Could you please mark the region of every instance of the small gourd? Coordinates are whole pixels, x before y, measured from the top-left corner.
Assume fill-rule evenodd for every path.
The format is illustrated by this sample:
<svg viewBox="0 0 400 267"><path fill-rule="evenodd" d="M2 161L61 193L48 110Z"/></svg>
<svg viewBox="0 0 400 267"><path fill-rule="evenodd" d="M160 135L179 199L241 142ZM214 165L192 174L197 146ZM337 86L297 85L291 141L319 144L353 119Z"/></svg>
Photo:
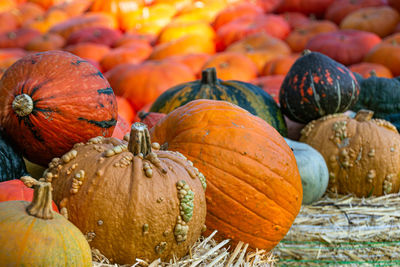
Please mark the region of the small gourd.
<svg viewBox="0 0 400 267"><path fill-rule="evenodd" d="M329 179L329 174L327 166L325 160L319 152L307 144L300 142L295 141L285 138L285 140L292 150L296 159L297 164L301 178L303 190L303 197L302 204L310 204L316 201L322 197L326 190L328 185Z"/></svg>

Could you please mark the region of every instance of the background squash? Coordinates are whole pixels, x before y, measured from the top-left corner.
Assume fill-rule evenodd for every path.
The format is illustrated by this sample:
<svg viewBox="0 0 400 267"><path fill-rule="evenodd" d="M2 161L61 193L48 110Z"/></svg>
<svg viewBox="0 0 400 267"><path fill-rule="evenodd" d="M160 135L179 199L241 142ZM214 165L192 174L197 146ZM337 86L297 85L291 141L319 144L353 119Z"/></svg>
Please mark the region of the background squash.
<svg viewBox="0 0 400 267"><path fill-rule="evenodd" d="M23 176L28 174L22 155L19 151L17 151L11 141L4 133L0 131L0 182L9 180L18 179Z"/></svg>

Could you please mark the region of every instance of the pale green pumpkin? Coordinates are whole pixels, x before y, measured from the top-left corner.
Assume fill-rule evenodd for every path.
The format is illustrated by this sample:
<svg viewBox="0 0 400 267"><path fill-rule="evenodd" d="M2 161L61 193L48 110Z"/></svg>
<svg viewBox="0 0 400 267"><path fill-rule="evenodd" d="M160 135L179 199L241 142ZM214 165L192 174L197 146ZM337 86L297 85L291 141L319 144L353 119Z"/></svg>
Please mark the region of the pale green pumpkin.
<svg viewBox="0 0 400 267"><path fill-rule="evenodd" d="M285 138L285 140L289 146L293 151L298 167L301 178L303 189L303 199L302 204L310 204L321 198L325 192L327 188L329 180L329 174L327 166L325 161L322 155L316 150L307 144L300 142L295 141Z"/></svg>

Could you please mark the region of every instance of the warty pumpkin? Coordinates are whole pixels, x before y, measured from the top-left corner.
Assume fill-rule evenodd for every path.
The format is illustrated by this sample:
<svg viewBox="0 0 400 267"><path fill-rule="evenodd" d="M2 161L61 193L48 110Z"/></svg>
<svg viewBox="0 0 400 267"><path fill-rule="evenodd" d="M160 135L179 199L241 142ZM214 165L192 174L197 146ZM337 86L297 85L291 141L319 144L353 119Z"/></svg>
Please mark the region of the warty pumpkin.
<svg viewBox="0 0 400 267"><path fill-rule="evenodd" d="M91 247L99 249L108 259L120 264L133 264L137 258L152 261L158 258L167 261L174 256L180 258L186 254L199 237L204 227L206 212L205 190L206 184L204 176L184 157L177 152L159 150L160 146L151 142L146 124L133 123L128 142L113 138L96 137L85 143L79 143L70 151L60 158L54 158L45 172L46 181L52 181L54 198L61 210L65 209L71 222L75 224L89 238Z"/></svg>
<svg viewBox="0 0 400 267"><path fill-rule="evenodd" d="M7 245L2 247L0 251L0 261L2 265L9 266L17 265L24 266L92 266L91 251L88 243L82 233L71 223L61 215L52 210L52 202L51 183L37 182L34 185L34 193L32 202L24 201L8 201L0 203L0 242Z"/></svg>
<svg viewBox="0 0 400 267"><path fill-rule="evenodd" d="M328 114L343 112L352 107L358 99L359 91L359 86L357 81L352 72L343 65L320 53L306 50L303 54L292 66L285 78L281 87L279 98L282 112L292 120L297 122L306 123Z"/></svg>
<svg viewBox="0 0 400 267"><path fill-rule="evenodd" d="M111 136L116 123L117 115L117 107L115 97L112 89L107 81L99 71L88 62L67 52L59 51L51 51L27 55L8 68L0 82L0 122L5 132L28 160L45 166L53 157L61 155L70 150L75 143L87 140L97 135Z"/></svg>
<svg viewBox="0 0 400 267"><path fill-rule="evenodd" d="M206 198L207 202L207 213L206 226L210 231L218 229L219 238L228 238L236 242L241 241L248 243L250 247L271 250L285 235L291 226L300 209L302 198L302 191L301 180L293 153L280 134L264 120L229 102L204 99L198 99L190 102L174 110L156 124L150 131L152 139L158 142L163 147L180 152L191 160L194 164L207 178Z"/></svg>
<svg viewBox="0 0 400 267"><path fill-rule="evenodd" d="M367 197L371 195L378 196L391 193L398 193L400 185L400 136L395 127L387 121L380 119L372 119L373 112L368 110L359 110L355 116L354 119L345 114L332 114L310 122L302 131L300 141L307 143L320 152L323 156L328 166L329 172L329 183L328 188L332 191L342 194L346 194L351 193L359 197Z"/></svg>
<svg viewBox="0 0 400 267"><path fill-rule="evenodd" d="M276 129L280 133L285 136L287 134L286 127L281 111L271 96L260 88L252 84L234 80L222 80L217 77L217 72L215 68L208 68L203 70L201 79L194 81L180 84L169 89L159 96L154 102L149 111L163 113L167 114L179 107L184 105L191 101L198 99L208 99L228 101L241 107L247 110L254 115L258 116L266 121Z"/></svg>

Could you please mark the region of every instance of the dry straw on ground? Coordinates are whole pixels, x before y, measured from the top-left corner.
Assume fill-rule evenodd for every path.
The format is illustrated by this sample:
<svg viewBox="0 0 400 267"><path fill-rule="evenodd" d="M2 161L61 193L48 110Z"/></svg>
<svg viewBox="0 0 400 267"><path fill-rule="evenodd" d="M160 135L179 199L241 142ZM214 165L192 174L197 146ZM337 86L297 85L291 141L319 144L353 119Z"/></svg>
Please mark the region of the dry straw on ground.
<svg viewBox="0 0 400 267"><path fill-rule="evenodd" d="M379 197L363 198L358 198L351 196L337 196L330 194L312 205L302 206L301 210L289 232L273 251L274 255L279 259L278 265L301 265L305 266L318 265L339 265L370 266L375 265L384 266L400 266L400 194L393 194Z"/></svg>
<svg viewBox="0 0 400 267"><path fill-rule="evenodd" d="M206 238L201 237L192 248L187 256L181 259L175 259L168 262L162 262L158 260L150 263L138 259L136 263L132 265L123 265L126 266L139 266L154 267L158 266L167 267L194 267L198 266L217 267L227 266L236 267L249 267L274 266L275 260L274 256L272 254L262 250L257 250L253 252L248 251L248 245L240 241L233 251L229 251L229 239L218 243L213 238L216 232L216 231ZM92 250L94 267L100 267L123 266L115 264L113 266L97 249Z"/></svg>

